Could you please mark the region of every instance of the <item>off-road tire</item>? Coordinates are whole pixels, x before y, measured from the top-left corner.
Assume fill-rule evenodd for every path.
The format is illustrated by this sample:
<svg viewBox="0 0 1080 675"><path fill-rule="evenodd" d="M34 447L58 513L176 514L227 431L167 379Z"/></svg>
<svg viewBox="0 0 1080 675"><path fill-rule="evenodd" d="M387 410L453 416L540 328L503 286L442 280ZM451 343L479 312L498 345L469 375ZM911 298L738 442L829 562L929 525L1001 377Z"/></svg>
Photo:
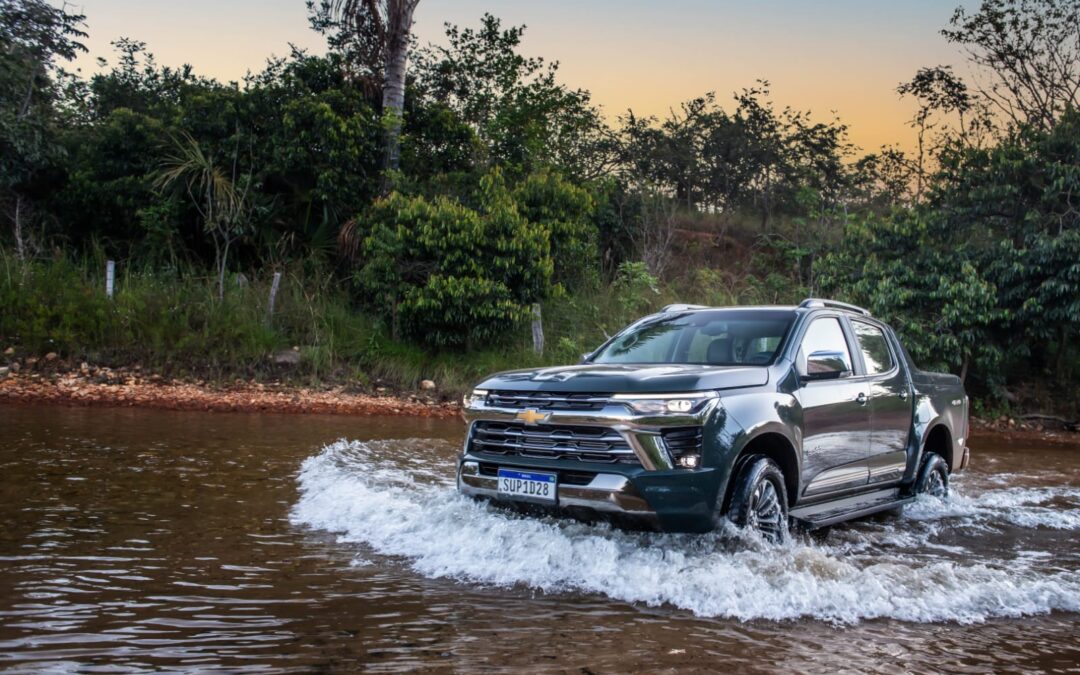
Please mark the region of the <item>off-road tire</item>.
<svg viewBox="0 0 1080 675"><path fill-rule="evenodd" d="M929 453L924 459L913 489L914 495L928 494L945 500L949 494L949 477L948 466L944 458L935 453Z"/></svg>
<svg viewBox="0 0 1080 675"><path fill-rule="evenodd" d="M781 543L789 537L788 503L784 475L775 462L767 457L759 455L748 458L743 464L737 476L726 517L739 527L752 529L768 542Z"/></svg>

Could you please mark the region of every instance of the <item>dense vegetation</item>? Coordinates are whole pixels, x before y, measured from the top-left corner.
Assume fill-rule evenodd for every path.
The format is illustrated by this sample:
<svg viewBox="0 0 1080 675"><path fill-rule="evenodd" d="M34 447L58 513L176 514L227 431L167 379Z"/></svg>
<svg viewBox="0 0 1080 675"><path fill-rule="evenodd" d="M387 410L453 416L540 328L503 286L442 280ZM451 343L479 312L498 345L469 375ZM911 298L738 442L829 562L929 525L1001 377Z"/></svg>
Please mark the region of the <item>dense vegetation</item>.
<svg viewBox="0 0 1080 675"><path fill-rule="evenodd" d="M817 294L858 302L897 326L918 362L959 372L989 407L1020 404L1076 411L1080 316L1080 4L1075 0L986 0L974 11L958 10L942 37L966 48L984 87L971 87L946 67L923 68L897 92L918 102L916 153L887 148L865 155L849 144L844 123L772 106L767 81L756 82L725 105L711 92L684 103L663 120L627 113L608 120L584 92L559 83L557 64L521 54L522 31L486 14L475 28L448 27L444 44L413 48L402 71L414 1L308 2L313 27L329 39L326 56L298 51L233 84L158 65L143 43L120 38L113 61L87 80L63 69L81 49L83 17L41 0L0 0L0 204L5 225L0 243L0 342L28 352L55 351L74 358L142 362L170 372L218 376L282 374L272 354L296 345L303 356L292 376L411 385L432 376L447 390L464 387L483 370L573 359L635 316L673 300L710 303L789 302ZM533 354L528 322L541 307L547 343L543 354ZM104 260L118 260L117 296L104 297ZM273 315L267 310L273 273L284 274Z"/></svg>

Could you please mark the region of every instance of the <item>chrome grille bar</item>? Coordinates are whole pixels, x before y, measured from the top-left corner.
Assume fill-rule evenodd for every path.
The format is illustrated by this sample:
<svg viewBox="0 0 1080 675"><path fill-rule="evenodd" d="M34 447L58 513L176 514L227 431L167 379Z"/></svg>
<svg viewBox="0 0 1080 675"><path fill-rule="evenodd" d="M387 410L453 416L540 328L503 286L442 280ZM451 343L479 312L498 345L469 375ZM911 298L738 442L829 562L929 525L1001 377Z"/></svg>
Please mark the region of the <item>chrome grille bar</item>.
<svg viewBox="0 0 1080 675"><path fill-rule="evenodd" d="M499 391L489 391L487 399L489 404L497 407L522 409L531 408L549 410L601 410L611 399L611 394L583 393L564 393Z"/></svg>
<svg viewBox="0 0 1080 675"><path fill-rule="evenodd" d="M471 444L475 452L543 458L570 459L593 462L615 462L638 463L638 458L622 434L610 428L549 425L530 427L520 424L486 421L477 421L473 428Z"/></svg>

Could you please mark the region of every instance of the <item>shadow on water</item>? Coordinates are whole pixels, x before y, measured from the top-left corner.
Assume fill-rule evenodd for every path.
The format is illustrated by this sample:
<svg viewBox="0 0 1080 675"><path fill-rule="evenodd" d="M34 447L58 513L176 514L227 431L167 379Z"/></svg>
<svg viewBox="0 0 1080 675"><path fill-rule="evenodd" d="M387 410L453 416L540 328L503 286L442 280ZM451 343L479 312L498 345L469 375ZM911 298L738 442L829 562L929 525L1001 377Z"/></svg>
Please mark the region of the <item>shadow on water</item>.
<svg viewBox="0 0 1080 675"><path fill-rule="evenodd" d="M956 481L956 495L947 503L924 499L901 514L835 528L823 539L801 538L783 547L766 546L731 533L694 537L624 532L602 525L524 518L461 498L453 491L451 467L464 427L456 421L0 407L0 666L20 669L225 668L231 671L365 667L372 670L506 668L619 670L668 667L812 672L950 669L1070 669L1080 662L1077 622L1080 609L1080 477L1075 475L1078 448L977 445L974 468Z"/></svg>

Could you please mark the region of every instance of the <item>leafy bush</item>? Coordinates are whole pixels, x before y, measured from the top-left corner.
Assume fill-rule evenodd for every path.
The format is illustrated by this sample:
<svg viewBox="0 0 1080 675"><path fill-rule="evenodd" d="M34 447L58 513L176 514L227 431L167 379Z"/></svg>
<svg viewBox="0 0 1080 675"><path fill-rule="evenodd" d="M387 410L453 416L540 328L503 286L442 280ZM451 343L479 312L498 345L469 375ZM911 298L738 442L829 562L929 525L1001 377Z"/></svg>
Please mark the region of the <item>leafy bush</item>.
<svg viewBox="0 0 1080 675"><path fill-rule="evenodd" d="M530 306L553 293L552 229L558 229L560 247L583 250L573 217L558 218L568 210L543 211L533 190L533 212L549 217L548 223L532 222L522 213L497 170L481 178L475 210L444 197L409 197L396 193L376 203L363 220L367 230L360 248L360 263L353 277L364 302L391 323L395 331L432 346L466 346L501 339L508 329L526 318ZM571 188L561 190L578 196Z"/></svg>
<svg viewBox="0 0 1080 675"><path fill-rule="evenodd" d="M981 275L970 261L971 250L957 243L946 243L941 223L922 221L910 214L900 214L893 218L882 219L873 218L850 227L841 245L818 265L820 285L826 294L863 305L895 328L915 361L927 369L955 369L965 375L973 360L985 370L991 369L1000 359L1000 352L988 339L989 327L1002 316L996 304L996 288Z"/></svg>
<svg viewBox="0 0 1080 675"><path fill-rule="evenodd" d="M50 351L87 341L99 343L109 335L115 311L107 301L102 288L91 288L78 267L64 259L24 266L17 264L12 256L4 254L2 258L2 272L0 285L0 335L36 351Z"/></svg>
<svg viewBox="0 0 1080 675"><path fill-rule="evenodd" d="M593 198L589 191L571 183L552 171L543 171L528 176L513 192L520 211L530 222L542 224L549 232L554 270L554 280L558 283L569 286L579 285L596 269L597 247L596 229L590 221L595 207Z"/></svg>
<svg viewBox="0 0 1080 675"><path fill-rule="evenodd" d="M624 262L618 266L613 286L624 309L629 313L640 313L650 306L651 302L660 292L658 288L659 280L649 272L645 262Z"/></svg>

